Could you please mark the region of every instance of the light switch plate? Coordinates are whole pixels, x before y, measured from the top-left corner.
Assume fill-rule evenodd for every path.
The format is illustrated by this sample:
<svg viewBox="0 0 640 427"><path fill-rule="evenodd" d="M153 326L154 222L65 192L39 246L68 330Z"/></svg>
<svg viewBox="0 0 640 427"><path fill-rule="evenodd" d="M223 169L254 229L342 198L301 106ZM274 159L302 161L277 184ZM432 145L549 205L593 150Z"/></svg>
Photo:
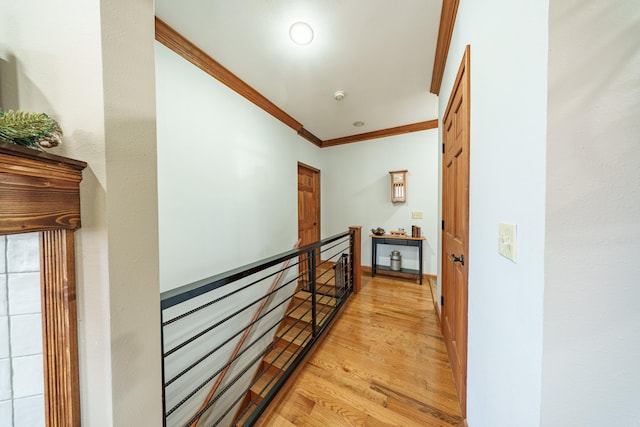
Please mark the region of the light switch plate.
<svg viewBox="0 0 640 427"><path fill-rule="evenodd" d="M516 225L508 223L501 222L499 223L498 238L498 250L499 254L511 260L515 263L516 261Z"/></svg>
<svg viewBox="0 0 640 427"><path fill-rule="evenodd" d="M423 219L423 212L412 212L412 219Z"/></svg>

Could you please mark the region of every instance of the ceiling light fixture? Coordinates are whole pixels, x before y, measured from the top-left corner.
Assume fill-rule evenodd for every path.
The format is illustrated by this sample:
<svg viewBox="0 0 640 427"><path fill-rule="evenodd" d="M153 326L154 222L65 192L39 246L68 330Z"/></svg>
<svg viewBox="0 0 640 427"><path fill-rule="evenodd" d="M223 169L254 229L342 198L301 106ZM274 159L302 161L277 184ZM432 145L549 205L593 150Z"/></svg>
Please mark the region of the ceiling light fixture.
<svg viewBox="0 0 640 427"><path fill-rule="evenodd" d="M310 25L304 22L299 21L292 24L289 30L289 36L293 42L299 45L308 45L313 40L314 34L313 30Z"/></svg>
<svg viewBox="0 0 640 427"><path fill-rule="evenodd" d="M356 127L360 127L364 126L365 123L362 121L355 121L354 123L353 121L353 126Z"/></svg>

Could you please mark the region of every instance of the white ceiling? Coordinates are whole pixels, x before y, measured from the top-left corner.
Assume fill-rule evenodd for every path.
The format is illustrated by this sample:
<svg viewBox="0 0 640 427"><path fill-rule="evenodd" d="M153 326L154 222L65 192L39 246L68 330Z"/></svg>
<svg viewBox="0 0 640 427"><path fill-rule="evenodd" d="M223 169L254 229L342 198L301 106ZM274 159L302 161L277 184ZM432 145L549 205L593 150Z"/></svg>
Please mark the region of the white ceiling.
<svg viewBox="0 0 640 427"><path fill-rule="evenodd" d="M437 118L437 96L429 92L439 24L442 0L156 0L156 15L303 125L310 132L322 140L357 134L430 120ZM292 43L288 36L289 26L296 21L305 21L313 27L315 37L311 44L302 47ZM336 90L342 90L347 94L342 101L335 101L333 95ZM354 120L366 122L363 127L353 127Z"/></svg>

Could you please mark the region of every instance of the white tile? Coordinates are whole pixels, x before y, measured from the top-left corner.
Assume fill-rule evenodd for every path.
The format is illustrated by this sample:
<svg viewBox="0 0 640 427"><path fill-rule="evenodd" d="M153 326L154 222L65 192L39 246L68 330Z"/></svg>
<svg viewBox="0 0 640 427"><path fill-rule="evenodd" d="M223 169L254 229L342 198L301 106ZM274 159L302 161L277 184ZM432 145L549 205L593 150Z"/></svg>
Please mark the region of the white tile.
<svg viewBox="0 0 640 427"><path fill-rule="evenodd" d="M4 316L8 315L8 310L7 289L7 274L0 274L0 316Z"/></svg>
<svg viewBox="0 0 640 427"><path fill-rule="evenodd" d="M11 399L6 401L0 401L0 427L13 427L13 412L12 403Z"/></svg>
<svg viewBox="0 0 640 427"><path fill-rule="evenodd" d="M9 324L7 316L0 316L0 359L6 358L10 357L9 344Z"/></svg>
<svg viewBox="0 0 640 427"><path fill-rule="evenodd" d="M44 406L44 395L39 395L26 398L23 398L14 400L14 427L45 427Z"/></svg>
<svg viewBox="0 0 640 427"><path fill-rule="evenodd" d="M6 273L6 261L5 256L6 240L6 236L0 236L0 274Z"/></svg>
<svg viewBox="0 0 640 427"><path fill-rule="evenodd" d="M43 360L42 355L37 355L33 356L17 357L11 359L12 361L13 383L12 381L14 399L31 396L39 394L43 394L44 390L43 367Z"/></svg>
<svg viewBox="0 0 640 427"><path fill-rule="evenodd" d="M0 359L0 401L10 399L12 398L11 385L11 359Z"/></svg>
<svg viewBox="0 0 640 427"><path fill-rule="evenodd" d="M38 233L29 233L25 234L16 234L7 236L7 273L20 272L34 272L40 270L39 240Z"/></svg>
<svg viewBox="0 0 640 427"><path fill-rule="evenodd" d="M12 316L10 324L11 356L13 357L42 354L42 318L40 314L30 314L28 315L20 315Z"/></svg>
<svg viewBox="0 0 640 427"><path fill-rule="evenodd" d="M40 289L40 273L14 273L8 275L8 288L9 310L10 315L26 314L41 313Z"/></svg>

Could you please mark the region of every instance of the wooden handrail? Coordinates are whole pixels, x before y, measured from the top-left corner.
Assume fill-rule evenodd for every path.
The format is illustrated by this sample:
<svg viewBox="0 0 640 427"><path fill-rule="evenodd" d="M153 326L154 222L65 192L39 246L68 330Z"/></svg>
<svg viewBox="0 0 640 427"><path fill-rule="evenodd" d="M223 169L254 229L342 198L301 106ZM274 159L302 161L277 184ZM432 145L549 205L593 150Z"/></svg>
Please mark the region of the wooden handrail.
<svg viewBox="0 0 640 427"><path fill-rule="evenodd" d="M261 314L269 299L267 296L262 301L252 320L249 325L245 330L240 340L236 346L233 352L230 356L227 365L218 376L217 380L212 386L208 394L196 414L204 410L211 401L231 366L231 362L238 354L252 329L253 326ZM274 279L268 294L273 291L282 278L284 271L288 266L290 262L290 258L283 263L282 267ZM198 424L201 417L201 414L188 425L190 427L197 427ZM297 249L302 241L299 238L293 248Z"/></svg>

